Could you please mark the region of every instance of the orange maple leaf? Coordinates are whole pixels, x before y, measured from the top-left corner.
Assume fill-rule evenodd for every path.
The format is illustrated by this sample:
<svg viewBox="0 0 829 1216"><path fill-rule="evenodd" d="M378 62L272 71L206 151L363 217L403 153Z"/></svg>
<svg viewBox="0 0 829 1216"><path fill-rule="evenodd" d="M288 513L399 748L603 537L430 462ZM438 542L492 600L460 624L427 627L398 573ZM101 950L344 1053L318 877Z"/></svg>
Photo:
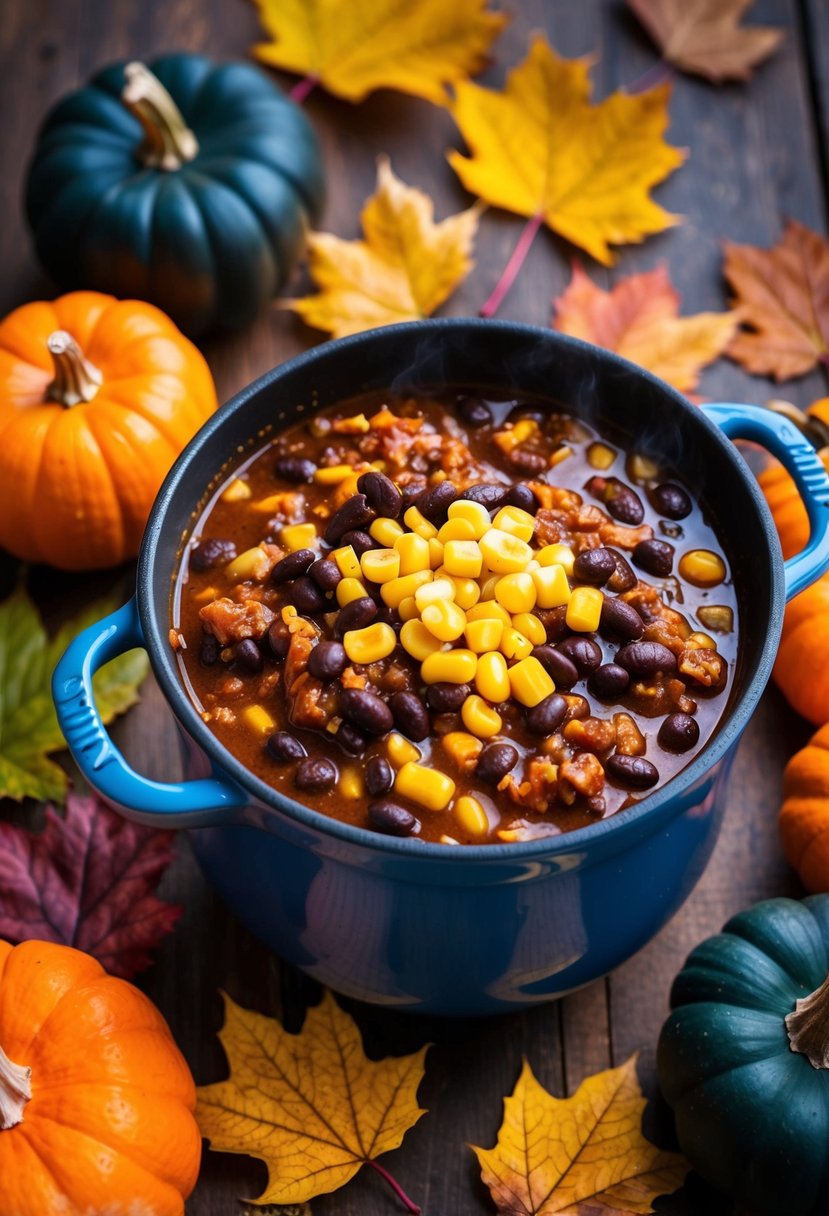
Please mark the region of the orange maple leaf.
<svg viewBox="0 0 829 1216"><path fill-rule="evenodd" d="M724 246L724 274L733 292L745 329L734 337L727 354L753 374L773 376L778 382L809 373L819 362L829 367L829 241L801 224L790 220L779 242L770 250L728 242Z"/></svg>
<svg viewBox="0 0 829 1216"><path fill-rule="evenodd" d="M745 80L749 78L752 68L773 53L783 37L783 30L762 26L740 26L740 19L753 0L627 0L629 6L639 19L662 53L664 59L684 71L700 75L717 84L725 80Z"/></svg>
<svg viewBox="0 0 829 1216"><path fill-rule="evenodd" d="M738 322L737 313L702 313L687 317L679 317L680 297L671 283L666 267L624 277L608 291L600 289L576 264L571 282L554 304L554 327L560 331L616 352L659 376L682 392L690 392L696 387L701 369L722 354L735 334Z"/></svg>

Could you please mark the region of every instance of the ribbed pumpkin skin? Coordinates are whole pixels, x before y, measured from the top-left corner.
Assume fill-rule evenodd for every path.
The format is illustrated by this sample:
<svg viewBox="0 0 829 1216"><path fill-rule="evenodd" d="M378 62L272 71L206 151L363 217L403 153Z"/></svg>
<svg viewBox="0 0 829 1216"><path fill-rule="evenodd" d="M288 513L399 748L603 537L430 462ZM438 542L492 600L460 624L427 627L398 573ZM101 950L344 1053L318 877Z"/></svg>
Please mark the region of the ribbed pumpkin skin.
<svg viewBox="0 0 829 1216"><path fill-rule="evenodd" d="M119 100L125 81L123 62L104 69L85 88L61 100L47 116L30 168L26 189L26 211L41 262L62 288L86 287L155 302L191 337L217 326L238 328L248 323L281 287L301 251L305 227L319 216L324 194L322 170L316 137L306 117L264 74L248 64L215 64L200 55L171 54L147 64L173 98L200 145L196 158L171 171L143 167L135 157L143 138L140 123Z"/></svg>
<svg viewBox="0 0 829 1216"><path fill-rule="evenodd" d="M790 759L784 773L783 801L779 822L781 840L786 857L798 873L805 887L812 892L829 891L829 723L814 735L807 745Z"/></svg>
<svg viewBox="0 0 829 1216"><path fill-rule="evenodd" d="M0 1202L4 1216L90 1216L90 1212L114 1216L183 1216L185 1199L196 1183L202 1142L194 1116L195 1090L191 1075L160 1014L146 997L124 980L109 976L93 958L68 947L32 941L13 947L0 940L0 1045L13 1063L31 1067L32 1098L24 1106L22 1123L0 1132Z"/></svg>
<svg viewBox="0 0 829 1216"><path fill-rule="evenodd" d="M119 301L99 293L77 292L53 301L23 305L0 322L0 546L22 559L74 570L111 567L136 556L149 511L161 482L178 454L216 407L215 387L203 356L156 307L139 301ZM104 377L94 400L68 407L44 399L55 370L46 342L54 331L67 330Z"/></svg>
<svg viewBox="0 0 829 1216"><path fill-rule="evenodd" d="M714 1186L732 1196L756 1216L824 1216L829 1209L829 1072L813 1068L804 1055L791 1051L784 1021L798 1000L819 988L829 971L829 896L813 896L801 902L778 898L758 904L730 920L720 935L708 939L693 951L673 984L670 1015L660 1035L657 1059L660 1086L675 1115L679 1144L695 1169Z"/></svg>

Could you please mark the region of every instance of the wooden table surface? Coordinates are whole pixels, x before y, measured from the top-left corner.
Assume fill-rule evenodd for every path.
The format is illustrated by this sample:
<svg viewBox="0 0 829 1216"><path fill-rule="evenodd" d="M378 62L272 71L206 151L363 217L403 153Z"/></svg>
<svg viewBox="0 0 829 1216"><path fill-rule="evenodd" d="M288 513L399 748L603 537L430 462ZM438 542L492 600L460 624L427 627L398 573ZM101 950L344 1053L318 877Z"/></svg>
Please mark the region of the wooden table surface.
<svg viewBox="0 0 829 1216"><path fill-rule="evenodd" d="M681 912L644 950L604 980L553 1005L480 1022L418 1019L348 1003L373 1054L400 1053L433 1041L420 1099L430 1112L384 1162L429 1216L493 1212L466 1143L492 1144L500 1121L502 1097L512 1089L525 1053L542 1082L559 1094L573 1091L583 1077L640 1051L640 1073L648 1095L654 1095L653 1057L672 978L693 945L758 897L799 892L779 850L776 828L782 766L810 732L770 689L746 732L733 772L724 829L707 872ZM756 0L750 19L786 29L784 45L748 85L715 88L686 76L677 80L671 105L670 142L690 148L690 162L655 191L657 201L686 218L683 225L638 247L623 248L614 272L583 260L598 283L667 261L687 312L724 307L720 244L723 237L769 247L789 215L825 233L829 195L829 25L823 0ZM38 123L50 104L106 62L187 48L220 58L244 57L258 33L253 6L245 0L5 0L0 28L0 193L0 305L3 311L53 291L36 267L21 215L21 184ZM181 835L176 862L163 881L162 894L185 905L185 915L140 984L161 1007L201 1084L222 1077L224 1063L215 1033L222 1013L217 988L296 1029L320 989L255 942L207 887ZM320 136L331 188L322 227L346 237L357 235L359 209L373 187L376 155L389 152L398 175L432 193L440 219L469 202L442 154L459 140L447 112L388 91L354 107L316 90L305 104ZM512 0L513 22L496 45L497 59L482 80L500 86L507 66L523 59L530 30L543 28L560 54L596 56L593 77L598 98L637 79L658 57L620 0ZM274 365L320 339L287 314L272 309L248 331L204 343L222 400ZM156 777L179 777L179 755L171 716L151 679L139 704L115 729L115 737L138 769ZM573 249L544 231L499 315L546 325L552 300L568 282ZM265 1169L251 1158L205 1153L199 1184L186 1208L190 1216L229 1216L264 1187ZM476 268L445 312L474 315L489 294L519 235L521 219L492 210L481 221ZM708 398L759 403L781 394L803 406L827 390L820 375L807 376L778 390L723 360L704 375L701 392ZM374 1172L364 1171L342 1191L313 1201L315 1216L376 1216L400 1209ZM35 570L32 589L50 611L89 593L87 582ZM660 1211L705 1214L731 1211L697 1185L680 1201L660 1201ZM665 1135L657 1102L655 1127Z"/></svg>

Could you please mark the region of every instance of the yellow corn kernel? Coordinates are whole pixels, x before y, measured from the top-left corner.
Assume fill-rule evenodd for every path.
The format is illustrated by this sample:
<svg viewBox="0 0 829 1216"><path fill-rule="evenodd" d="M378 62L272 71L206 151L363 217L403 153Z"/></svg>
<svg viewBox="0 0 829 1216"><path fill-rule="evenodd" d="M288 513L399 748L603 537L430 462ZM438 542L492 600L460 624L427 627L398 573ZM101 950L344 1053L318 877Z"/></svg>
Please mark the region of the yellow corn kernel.
<svg viewBox="0 0 829 1216"><path fill-rule="evenodd" d="M403 624L400 633L400 640L403 647L412 657L422 662L430 655L442 649L442 644L419 619L410 619Z"/></svg>
<svg viewBox="0 0 829 1216"><path fill-rule="evenodd" d="M276 722L262 705L254 704L245 707L241 712L242 720L249 729L258 735L267 735L276 730Z"/></svg>
<svg viewBox="0 0 829 1216"><path fill-rule="evenodd" d="M252 497L252 490L248 483L240 478L235 478L221 494L221 500L228 502L232 502L243 501Z"/></svg>
<svg viewBox="0 0 829 1216"><path fill-rule="evenodd" d="M498 446L506 453L518 446L537 432L539 426L533 419L522 419L509 429L495 433L493 437Z"/></svg>
<svg viewBox="0 0 829 1216"><path fill-rule="evenodd" d="M440 578L423 584L415 589L414 595L417 605L421 613L428 604L440 601L454 602L455 592L455 586L449 578Z"/></svg>
<svg viewBox="0 0 829 1216"><path fill-rule="evenodd" d="M429 561L430 567L434 570L438 568L443 564L445 547L441 541L435 537L428 539L429 555Z"/></svg>
<svg viewBox="0 0 829 1216"><path fill-rule="evenodd" d="M467 618L464 634L466 643L468 648L479 655L483 655L489 651L498 651L504 627L503 622L492 618L483 618L471 621Z"/></svg>
<svg viewBox="0 0 829 1216"><path fill-rule="evenodd" d="M453 797L455 790L455 782L445 774L414 762L407 762L397 772L394 786L396 794L408 798L429 810L440 811L445 809Z"/></svg>
<svg viewBox="0 0 829 1216"><path fill-rule="evenodd" d="M393 546L400 556L400 575L402 576L430 569L430 553L428 541L414 532L404 533L393 542Z"/></svg>
<svg viewBox="0 0 829 1216"><path fill-rule="evenodd" d="M414 597L410 596L401 601L397 608L398 617L404 622L415 619L419 617L419 612Z"/></svg>
<svg viewBox="0 0 829 1216"><path fill-rule="evenodd" d="M681 557L678 568L680 576L697 587L712 587L722 582L726 576L726 567L719 555L709 550L700 549L689 551Z"/></svg>
<svg viewBox="0 0 829 1216"><path fill-rule="evenodd" d="M354 663L369 664L380 660L391 654L397 643L397 638L391 626L383 622L377 622L362 629L347 631L343 639L343 645L349 660Z"/></svg>
<svg viewBox="0 0 829 1216"><path fill-rule="evenodd" d="M604 597L601 591L597 587L581 586L573 590L567 605L565 621L569 629L580 632L594 632L598 629Z"/></svg>
<svg viewBox="0 0 829 1216"><path fill-rule="evenodd" d="M465 578L477 579L481 573L483 560L480 548L475 539L450 539L445 545L443 560L447 573ZM449 522L466 523L463 519Z"/></svg>
<svg viewBox="0 0 829 1216"><path fill-rule="evenodd" d="M489 513L483 505L469 500L459 499L449 505L447 515L449 520L462 519L470 524L473 529L472 539L479 540L491 527Z"/></svg>
<svg viewBox="0 0 829 1216"><path fill-rule="evenodd" d="M530 656L519 661L510 668L508 674L513 697L522 704L530 708L540 703L546 697L555 691L555 683L537 658Z"/></svg>
<svg viewBox="0 0 829 1216"><path fill-rule="evenodd" d="M502 655L509 659L522 660L532 653L533 645L529 639L518 630L511 626L504 629L499 649Z"/></svg>
<svg viewBox="0 0 829 1216"><path fill-rule="evenodd" d="M524 540L506 531L493 527L478 541L485 564L490 571L497 574L507 574L523 571L533 556L533 552Z"/></svg>
<svg viewBox="0 0 829 1216"><path fill-rule="evenodd" d="M717 642L709 635L700 631L695 631L686 638L683 645L687 648L696 649L704 648L717 651Z"/></svg>
<svg viewBox="0 0 829 1216"><path fill-rule="evenodd" d="M337 433L352 434L362 434L366 433L371 429L370 424L364 413L361 413L356 415L335 420L332 425L332 430Z"/></svg>
<svg viewBox="0 0 829 1216"><path fill-rule="evenodd" d="M481 741L469 733L461 731L452 731L441 737L441 744L454 763L462 770L472 770L483 747Z"/></svg>
<svg viewBox="0 0 829 1216"><path fill-rule="evenodd" d="M427 541L431 538L437 537L438 531L422 514L418 508L413 505L407 509L403 516L404 522L409 529Z"/></svg>
<svg viewBox="0 0 829 1216"><path fill-rule="evenodd" d="M530 571L531 576L536 592L536 603L539 608L546 609L557 607L567 604L571 595L571 591L565 567L561 565L550 565L537 568Z"/></svg>
<svg viewBox="0 0 829 1216"><path fill-rule="evenodd" d="M552 453L549 459L549 467L555 467L574 454L573 449L566 445L562 445Z"/></svg>
<svg viewBox="0 0 829 1216"><path fill-rule="evenodd" d="M500 578L495 588L495 598L510 614L531 612L536 602L537 594L532 574L524 572L510 574Z"/></svg>
<svg viewBox="0 0 829 1216"><path fill-rule="evenodd" d="M340 608L344 607L354 600L365 597L367 593L366 587L359 579L351 577L344 577L337 585L335 591L337 602Z"/></svg>
<svg viewBox="0 0 829 1216"><path fill-rule="evenodd" d="M475 539L475 525L471 522L460 517L448 520L438 531L437 538L443 544L453 541L470 541Z"/></svg>
<svg viewBox="0 0 829 1216"><path fill-rule="evenodd" d="M587 461L592 468L603 470L609 469L616 459L617 452L606 444L601 442L595 442L590 444L586 453Z"/></svg>
<svg viewBox="0 0 829 1216"><path fill-rule="evenodd" d="M546 630L540 619L532 612L522 612L512 617L512 625L530 641L534 646L546 643Z"/></svg>
<svg viewBox="0 0 829 1216"><path fill-rule="evenodd" d="M572 575L575 557L573 550L567 545L558 543L543 547L535 555L539 563L543 567L558 565L562 566L568 575Z"/></svg>
<svg viewBox="0 0 829 1216"><path fill-rule="evenodd" d="M352 472L351 476L344 479L335 487L331 501L335 510L351 497L357 493L357 483L365 466L361 465L358 471Z"/></svg>
<svg viewBox="0 0 829 1216"><path fill-rule="evenodd" d="M342 464L331 466L318 468L313 475L314 480L317 484L329 486L338 485L344 481L353 474L353 470L352 465Z"/></svg>
<svg viewBox="0 0 829 1216"><path fill-rule="evenodd" d="M493 520L493 527L514 536L527 543L531 540L535 529L535 520L532 515L520 508L512 506L508 506L500 509L496 514Z"/></svg>
<svg viewBox="0 0 829 1216"><path fill-rule="evenodd" d="M467 621L475 621L485 619L491 619L500 620L503 626L508 627L512 624L510 614L497 602L492 599L477 604L467 610Z"/></svg>
<svg viewBox="0 0 829 1216"><path fill-rule="evenodd" d="M399 554L391 548L365 551L360 559L362 573L365 578L377 584L384 584L399 577L400 559Z"/></svg>
<svg viewBox="0 0 829 1216"><path fill-rule="evenodd" d="M223 594L216 586L207 586L191 598L198 603L203 603L210 602Z"/></svg>
<svg viewBox="0 0 829 1216"><path fill-rule="evenodd" d="M413 743L397 732L391 732L386 740L387 753L391 763L398 768L407 763L415 762L421 759L421 752Z"/></svg>
<svg viewBox="0 0 829 1216"><path fill-rule="evenodd" d="M486 836L489 831L489 821L484 808L477 798L470 795L463 795L455 801L453 808L453 814L461 829L470 836L478 838Z"/></svg>
<svg viewBox="0 0 829 1216"><path fill-rule="evenodd" d="M488 701L495 703L500 703L509 699L511 690L509 681L507 664L503 655L497 651L491 651L480 656L475 675L475 686L478 693Z"/></svg>
<svg viewBox="0 0 829 1216"><path fill-rule="evenodd" d="M340 573L344 577L359 578L361 574L361 567L360 562L352 546L348 545L332 551L331 555L336 563Z"/></svg>
<svg viewBox="0 0 829 1216"><path fill-rule="evenodd" d="M455 603L465 611L476 605L480 597L481 591L478 582L473 578L466 578L449 575L455 587ZM441 567L439 573L445 573L445 567Z"/></svg>
<svg viewBox="0 0 829 1216"><path fill-rule="evenodd" d="M423 661L421 667L421 677L426 684L442 682L457 683L467 683L474 678L477 666L478 658L472 651L464 649L457 649L446 651L437 651L427 656Z"/></svg>
<svg viewBox="0 0 829 1216"><path fill-rule="evenodd" d="M302 523L283 527L280 532L280 542L290 553L298 550L315 546L318 540L317 527L312 523Z"/></svg>
<svg viewBox="0 0 829 1216"><path fill-rule="evenodd" d="M360 772L353 766L341 770L338 786L339 793L347 800L356 801L362 798L364 794L364 786Z"/></svg>
<svg viewBox="0 0 829 1216"><path fill-rule="evenodd" d="M389 548L393 547L397 539L405 535L404 531L398 521L382 517L374 520L369 529L369 534L377 543Z"/></svg>
<svg viewBox="0 0 829 1216"><path fill-rule="evenodd" d="M502 720L499 714L493 709L478 695L472 694L466 698L461 708L461 717L464 725L470 733L480 738L489 738L497 734L502 729Z"/></svg>
<svg viewBox="0 0 829 1216"><path fill-rule="evenodd" d="M237 582L252 579L260 580L268 576L272 567L272 563L262 547L258 545L250 549L244 551L226 565L223 572L232 580Z"/></svg>
<svg viewBox="0 0 829 1216"><path fill-rule="evenodd" d="M432 581L432 574L430 570L426 569L401 576L381 585L381 596L384 602L388 607L397 608L403 599L414 596L416 591L419 587Z"/></svg>
<svg viewBox="0 0 829 1216"><path fill-rule="evenodd" d="M495 597L495 588L501 576L494 574L490 574L480 582L480 598L482 602L493 602Z"/></svg>
<svg viewBox="0 0 829 1216"><path fill-rule="evenodd" d="M450 642L455 640L463 634L466 624L466 617L464 612L453 602L442 599L425 605L422 610L421 617L422 622L431 633L442 642Z"/></svg>

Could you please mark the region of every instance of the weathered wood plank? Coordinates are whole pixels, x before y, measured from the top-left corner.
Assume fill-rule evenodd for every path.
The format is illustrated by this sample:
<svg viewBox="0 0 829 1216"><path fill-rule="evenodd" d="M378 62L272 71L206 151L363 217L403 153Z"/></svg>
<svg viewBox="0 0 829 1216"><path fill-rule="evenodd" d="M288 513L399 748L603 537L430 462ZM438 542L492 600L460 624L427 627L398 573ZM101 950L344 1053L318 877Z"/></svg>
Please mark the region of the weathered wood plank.
<svg viewBox="0 0 829 1216"><path fill-rule="evenodd" d="M829 191L829 24L824 0L801 0L803 23L803 53L811 58L816 96L816 117L825 189Z"/></svg>

